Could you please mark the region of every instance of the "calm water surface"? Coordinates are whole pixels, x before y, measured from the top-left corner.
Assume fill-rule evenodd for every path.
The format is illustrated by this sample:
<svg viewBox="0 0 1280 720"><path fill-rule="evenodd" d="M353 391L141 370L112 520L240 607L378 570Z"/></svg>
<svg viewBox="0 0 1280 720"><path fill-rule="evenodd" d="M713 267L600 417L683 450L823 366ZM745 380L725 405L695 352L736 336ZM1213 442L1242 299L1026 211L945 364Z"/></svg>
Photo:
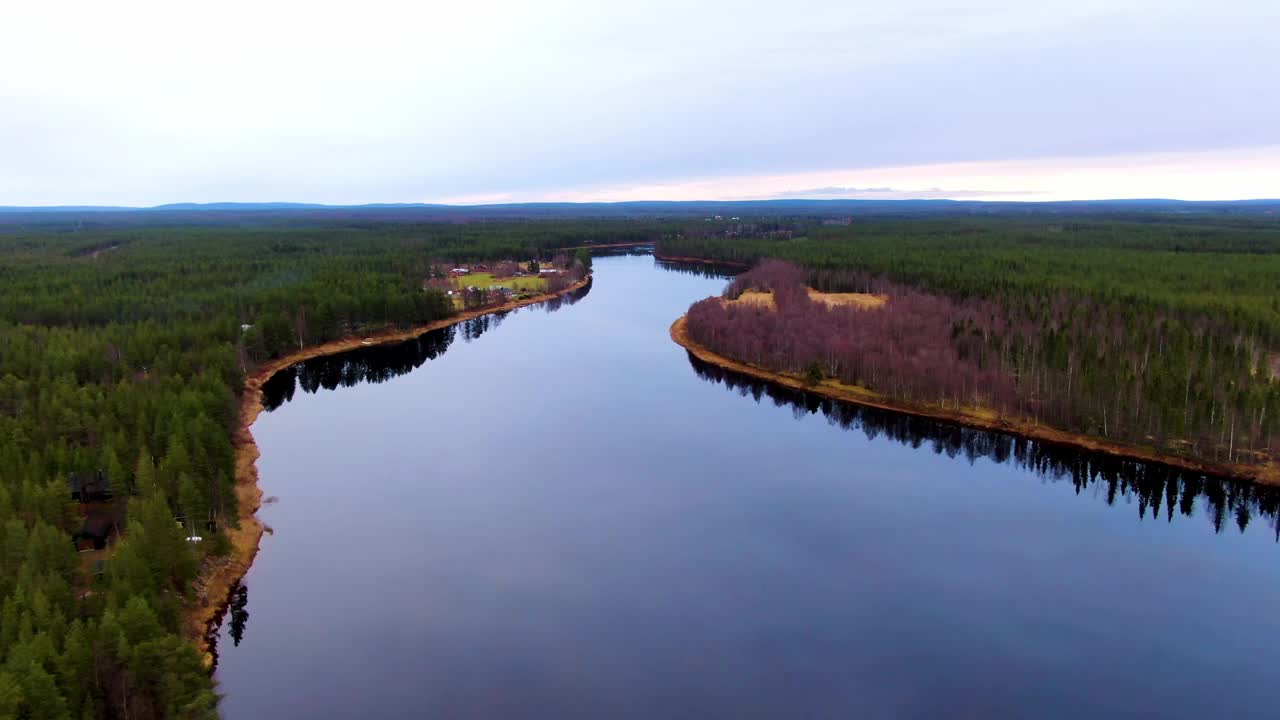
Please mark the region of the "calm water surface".
<svg viewBox="0 0 1280 720"><path fill-rule="evenodd" d="M720 291L724 280L663 268L650 257L598 257L594 285L579 299L431 334L416 342L312 361L276 377L267 391L272 406L255 424L263 492L279 499L259 512L272 528L220 634L218 675L226 718L473 717L1158 717L1277 716L1280 598L1275 493L1134 463L1122 463L942 424L865 411L773 389L697 364L667 337L669 324L693 301Z"/></svg>

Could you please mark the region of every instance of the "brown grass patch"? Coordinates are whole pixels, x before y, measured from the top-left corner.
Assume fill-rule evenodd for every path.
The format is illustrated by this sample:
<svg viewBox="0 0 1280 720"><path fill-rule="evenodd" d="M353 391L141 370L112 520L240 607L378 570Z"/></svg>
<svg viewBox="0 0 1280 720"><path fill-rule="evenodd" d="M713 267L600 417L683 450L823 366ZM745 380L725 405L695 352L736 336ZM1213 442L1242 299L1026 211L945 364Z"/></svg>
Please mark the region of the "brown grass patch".
<svg viewBox="0 0 1280 720"><path fill-rule="evenodd" d="M775 310L776 306L771 292L766 292L754 290L748 290L740 295L737 299L730 301L731 304L743 304L760 306L770 310Z"/></svg>
<svg viewBox="0 0 1280 720"><path fill-rule="evenodd" d="M831 307L842 306L851 306L863 309L877 309L887 304L888 296L881 294L857 293L825 293L809 288L808 293L811 300L824 303Z"/></svg>
<svg viewBox="0 0 1280 720"><path fill-rule="evenodd" d="M884 306L888 300L888 296L864 293L825 293L809 288L807 293L812 301L824 303L830 307L843 306L849 306L864 309L877 309ZM749 290L742 293L736 300L727 301L731 304L742 304L759 306L772 310L776 309L772 292L755 290Z"/></svg>

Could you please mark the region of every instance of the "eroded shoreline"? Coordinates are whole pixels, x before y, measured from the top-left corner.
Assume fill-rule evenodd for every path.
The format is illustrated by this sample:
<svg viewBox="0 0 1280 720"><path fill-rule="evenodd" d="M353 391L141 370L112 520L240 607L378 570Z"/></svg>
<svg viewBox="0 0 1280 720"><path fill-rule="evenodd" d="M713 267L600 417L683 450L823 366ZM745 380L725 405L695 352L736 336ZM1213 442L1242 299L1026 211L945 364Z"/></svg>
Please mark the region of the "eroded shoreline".
<svg viewBox="0 0 1280 720"><path fill-rule="evenodd" d="M873 408L948 421L975 428L1008 433L1058 445L1130 459L1154 463L1271 486L1280 486L1280 464L1253 465L1204 462L1130 445L1112 442L1044 426L990 419L957 411L901 404L857 393L828 380L817 386L810 386L797 376L770 371L722 356L692 340L687 332L687 316L683 315L670 325L669 332L672 340L699 359L715 366L802 391Z"/></svg>
<svg viewBox="0 0 1280 720"><path fill-rule="evenodd" d="M410 340L429 332L458 324L482 316L504 312L548 301L586 287L593 281L589 275L555 293L547 293L489 308L466 311L442 320L405 330L392 329L368 335L353 336L306 348L261 365L245 378L244 387L239 399L239 422L232 439L235 455L235 489L239 512L239 527L225 530L233 548L229 554L208 564L197 581L196 598L185 608L184 631L196 644L210 670L215 668L214 638L234 590L249 570L258 551L264 525L257 517L263 494L259 486L256 461L261 454L250 429L262 410L262 386L276 373L294 364L318 357L336 354L371 345L391 344Z"/></svg>
<svg viewBox="0 0 1280 720"><path fill-rule="evenodd" d="M747 269L751 267L751 264L747 262L726 260L712 260L694 257L676 256L663 255L655 250L653 257L660 261L728 267Z"/></svg>

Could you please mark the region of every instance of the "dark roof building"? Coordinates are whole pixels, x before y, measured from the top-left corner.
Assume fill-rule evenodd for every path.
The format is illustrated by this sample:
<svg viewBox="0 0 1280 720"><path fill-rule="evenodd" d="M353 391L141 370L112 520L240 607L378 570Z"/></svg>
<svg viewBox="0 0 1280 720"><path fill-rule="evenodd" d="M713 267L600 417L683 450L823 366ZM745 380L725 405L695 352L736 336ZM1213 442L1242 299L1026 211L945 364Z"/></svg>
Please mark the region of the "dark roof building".
<svg viewBox="0 0 1280 720"><path fill-rule="evenodd" d="M87 474L71 473L69 477L69 488L72 499L82 503L99 502L109 501L112 497L112 488L104 470L97 470L96 472Z"/></svg>

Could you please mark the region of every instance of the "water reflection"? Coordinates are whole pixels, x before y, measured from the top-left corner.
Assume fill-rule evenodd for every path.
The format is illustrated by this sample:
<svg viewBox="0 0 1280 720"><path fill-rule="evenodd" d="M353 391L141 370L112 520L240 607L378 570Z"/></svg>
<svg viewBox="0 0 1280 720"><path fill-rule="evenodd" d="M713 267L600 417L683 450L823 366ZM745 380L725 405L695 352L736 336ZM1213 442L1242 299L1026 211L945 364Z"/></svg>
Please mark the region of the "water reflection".
<svg viewBox="0 0 1280 720"><path fill-rule="evenodd" d="M742 271L743 268L726 265L669 260L665 260L655 257L654 262L655 267L668 271L700 277L729 280Z"/></svg>
<svg viewBox="0 0 1280 720"><path fill-rule="evenodd" d="M247 609L247 586L239 583L232 593L229 609L229 619L230 623L229 634L233 639L236 646L240 645L249 616Z"/></svg>
<svg viewBox="0 0 1280 720"><path fill-rule="evenodd" d="M262 403L265 410L273 411L291 400L299 388L307 393L315 393L321 389L333 390L339 387L350 387L362 383L381 383L406 374L420 367L426 362L443 354L457 338L470 343L498 326L515 310L476 317L442 329L431 331L405 342L364 347L333 355L313 358L280 370L262 385ZM574 305L590 292L591 285L589 281L583 288L525 308L539 308L546 312L554 312L567 305Z"/></svg>
<svg viewBox="0 0 1280 720"><path fill-rule="evenodd" d="M209 628L205 637L214 668L217 668L220 656L219 649L220 629L225 622L228 626L228 633L237 647L241 644L249 615L247 608L248 601L247 586L239 581L229 593L226 612L218 618L215 624Z"/></svg>
<svg viewBox="0 0 1280 720"><path fill-rule="evenodd" d="M593 258L610 257L639 257L652 255L654 251L654 245L650 243L642 245L624 247L602 248L592 248L591 253Z"/></svg>
<svg viewBox="0 0 1280 720"><path fill-rule="evenodd" d="M1280 542L1280 489L1241 482L1155 463L1142 462L955 424L941 420L887 411L843 402L767 382L704 362L690 353L687 358L698 376L761 402L766 397L776 406L790 406L796 419L821 412L831 424L847 430L861 430L869 440L882 436L916 449L929 444L934 452L954 458L962 455L971 463L982 457L1001 464L1011 462L1052 482L1071 482L1079 496L1092 487L1091 495L1113 506L1118 499L1136 503L1140 520L1162 516L1171 523L1176 515L1193 518L1200 507L1217 533L1234 524L1242 534L1255 515L1264 518Z"/></svg>

